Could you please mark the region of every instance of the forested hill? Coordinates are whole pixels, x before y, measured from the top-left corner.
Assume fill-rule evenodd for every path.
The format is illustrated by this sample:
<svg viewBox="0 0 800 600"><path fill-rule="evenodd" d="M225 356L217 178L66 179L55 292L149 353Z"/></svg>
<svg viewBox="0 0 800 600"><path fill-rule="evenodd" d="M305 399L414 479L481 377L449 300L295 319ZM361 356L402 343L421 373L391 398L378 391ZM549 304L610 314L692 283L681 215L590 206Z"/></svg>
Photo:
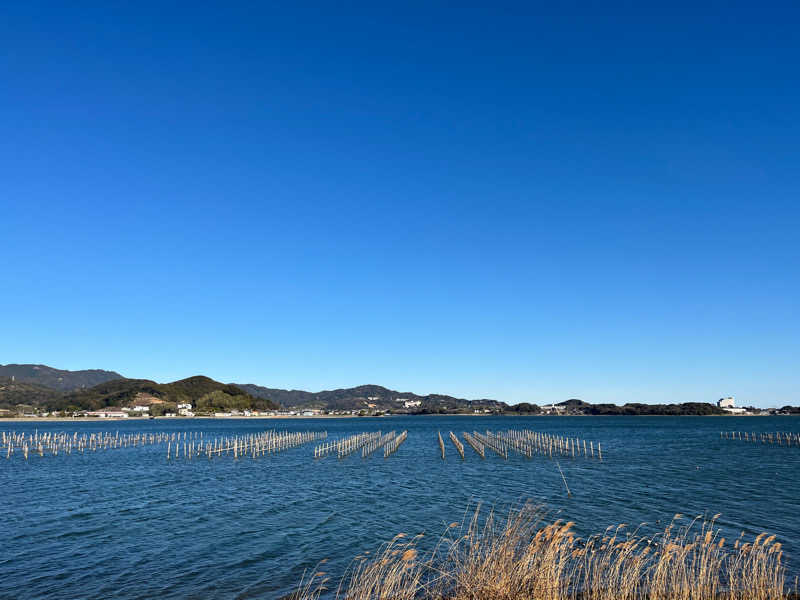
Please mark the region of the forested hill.
<svg viewBox="0 0 800 600"><path fill-rule="evenodd" d="M364 385L356 387L314 392L268 388L252 384L235 384L255 396L271 399L285 407L301 409L315 409L331 411L349 411L358 410L381 411L408 411L407 405L414 409L410 412L472 412L476 410L486 410L501 412L508 409L508 405L500 401L488 399L470 400L439 394L420 395L410 392L400 392L376 385Z"/></svg>
<svg viewBox="0 0 800 600"><path fill-rule="evenodd" d="M592 404L576 399L571 399L555 405L564 410L566 414L603 416L700 416L726 415L725 411L713 404L694 402L675 404L662 404L628 403L620 405L604 403L598 404Z"/></svg>
<svg viewBox="0 0 800 600"><path fill-rule="evenodd" d="M25 383L38 385L61 391L70 391L85 388L89 388L108 381L121 379L124 377L116 372L96 369L72 371L57 369L45 365L29 364L9 364L0 366L0 377L13 378L15 383Z"/></svg>
<svg viewBox="0 0 800 600"><path fill-rule="evenodd" d="M0 409L16 414L33 412L58 411L70 412L146 404L151 406L151 415L173 410L178 403L190 403L200 414L233 410L317 410L322 412L368 414L393 413L420 414L499 414L532 415L545 413L568 415L721 415L725 412L711 403L655 404L638 403L616 404L592 404L574 398L554 405L539 405L525 402L512 405L493 399L469 400L441 394L420 395L410 392L401 392L377 385L368 385L315 392L270 388L252 384L225 384L200 375L169 383L160 383L144 379L125 379L116 372L96 369L77 371L62 370L43 365L25 364L0 365ZM781 412L792 412L791 407L784 407Z"/></svg>
<svg viewBox="0 0 800 600"><path fill-rule="evenodd" d="M196 376L170 383L160 384L150 380L120 379L105 382L90 388L65 393L30 384L11 383L7 377L0 384L0 408L8 408L22 404L32 408L50 411L61 411L96 410L108 407L129 407L135 405L149 405L151 414L160 414L174 410L178 403L189 403L199 411L211 412L235 409L275 410L280 407L271 401L253 396L235 385L218 382L203 376Z"/></svg>
<svg viewBox="0 0 800 600"><path fill-rule="evenodd" d="M35 406L46 405L48 401L60 396L60 392L47 387L36 384L19 381L10 377L0 376L0 409L8 409L22 405L23 411L26 406Z"/></svg>
<svg viewBox="0 0 800 600"><path fill-rule="evenodd" d="M469 400L439 394L419 395L409 392L400 392L376 385L364 385L356 387L317 392L268 388L252 384L236 384L241 388L256 396L270 399L290 409L315 409L327 411L405 412L427 414L484 412L520 415L534 415L546 412L565 415L602 415L613 416L658 415L725 415L724 411L710 403L659 404L631 403L621 405L609 404L591 404L578 399L572 399L561 402L550 408L529 403L522 403L511 405L501 401L487 399Z"/></svg>

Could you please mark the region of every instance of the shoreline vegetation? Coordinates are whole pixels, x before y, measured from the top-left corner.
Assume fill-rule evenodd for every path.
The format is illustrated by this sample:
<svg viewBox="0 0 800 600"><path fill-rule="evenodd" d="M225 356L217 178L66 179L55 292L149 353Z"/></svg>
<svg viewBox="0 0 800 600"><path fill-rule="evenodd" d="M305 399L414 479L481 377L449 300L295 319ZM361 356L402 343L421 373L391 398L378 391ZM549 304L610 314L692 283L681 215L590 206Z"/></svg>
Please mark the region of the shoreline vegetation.
<svg viewBox="0 0 800 600"><path fill-rule="evenodd" d="M70 416L61 417L28 415L6 415L0 414L0 422L10 423L17 422L21 423L34 422L64 422L69 423L123 421L127 422L144 421L227 420L300 420L317 419L321 420L342 419L414 417L418 418L431 417L487 417L498 416L511 417L520 416L547 419L554 416L582 418L580 417L645 416L663 417L680 416L730 417L755 417L760 415L668 415L664 414L646 415L583 415L569 414L555 415L547 413L541 414L520 414L508 413L486 414L452 413L406 413L388 414L384 413L368 415L338 414L290 415L232 415L224 416L202 415L186 416L182 415L150 417L145 416L109 417Z"/></svg>
<svg viewBox="0 0 800 600"><path fill-rule="evenodd" d="M766 532L748 540L743 534L733 540L726 540L716 522L719 516L688 519L679 513L661 532L645 534L646 523L630 531L624 523L582 540L574 532L574 522L552 521L544 508L528 503L501 519L491 510L483 517L480 505L460 523L451 523L432 550L423 552L424 534L411 537L401 532L374 553L366 552L356 557L337 581L325 572L324 559L313 571L304 573L296 589L283 600L317 600L321 598L356 600L394 599L406 600L799 600L797 578L788 582L780 543Z"/></svg>
<svg viewBox="0 0 800 600"><path fill-rule="evenodd" d="M676 404L627 403L622 406L608 403L592 404L575 398L542 406L526 402L511 405L501 401L489 399L470 400L439 394L418 395L410 392L400 392L376 385L364 385L352 388L313 392L275 389L250 384L222 383L204 376L196 376L165 384L149 380L125 378L115 371L65 371L42 365L0 365L0 418L99 418L152 416L157 417L256 417L260 418L413 415L457 415L472 416L495 415L520 416L542 415L565 416L721 416L730 415L749 416L775 414L800 414L800 407L785 406L771 409L721 407L708 402L692 402Z"/></svg>

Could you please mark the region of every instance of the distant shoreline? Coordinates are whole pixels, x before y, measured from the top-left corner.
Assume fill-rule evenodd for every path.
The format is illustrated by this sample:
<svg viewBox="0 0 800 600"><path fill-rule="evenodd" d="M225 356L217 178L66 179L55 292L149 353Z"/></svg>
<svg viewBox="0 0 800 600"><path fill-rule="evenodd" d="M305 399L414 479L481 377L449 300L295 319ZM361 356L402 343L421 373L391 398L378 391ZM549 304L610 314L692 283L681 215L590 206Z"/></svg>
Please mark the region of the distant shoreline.
<svg viewBox="0 0 800 600"><path fill-rule="evenodd" d="M573 417L577 418L596 417L711 417L719 418L740 417L799 416L797 415L768 415L752 414L738 415L734 414L716 415L562 415L540 414L471 414L453 413L449 414L402 414L380 415L285 415L263 416L233 416L225 417L203 416L185 417L181 416L169 417L129 417L125 418L107 417L0 417L0 423L27 422L108 422L149 421L153 420L162 421L219 420L278 420L287 419L291 420L304 419L371 419L375 418L418 417L508 417L512 418L529 417L543 418L562 417Z"/></svg>
<svg viewBox="0 0 800 600"><path fill-rule="evenodd" d="M202 416L186 417L182 416L168 417L155 417L152 419L148 417L126 417L122 418L116 417L14 417L6 418L0 417L0 423L5 422L110 422L149 421L153 420L162 421L220 420L242 420L281 419L317 419L322 418L326 419L341 418L365 418L354 415L316 415L312 416L292 415L274 416L236 416L224 417Z"/></svg>

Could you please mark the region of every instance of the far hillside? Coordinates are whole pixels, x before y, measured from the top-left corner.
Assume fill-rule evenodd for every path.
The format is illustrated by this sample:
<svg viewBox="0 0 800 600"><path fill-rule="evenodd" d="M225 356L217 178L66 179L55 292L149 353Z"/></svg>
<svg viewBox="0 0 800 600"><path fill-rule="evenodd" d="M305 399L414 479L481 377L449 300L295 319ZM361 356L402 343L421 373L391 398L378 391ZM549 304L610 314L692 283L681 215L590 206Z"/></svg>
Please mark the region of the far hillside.
<svg viewBox="0 0 800 600"><path fill-rule="evenodd" d="M10 409L14 408L19 412L26 413L28 407L39 406L47 404L51 400L58 398L62 394L52 389L41 385L18 381L9 377L0 377L0 409Z"/></svg>
<svg viewBox="0 0 800 600"><path fill-rule="evenodd" d="M57 412L75 413L80 411L147 406L150 414L157 415L175 411L178 404L191 404L196 414L237 411L284 411L347 415L403 414L408 415L452 414L502 414L519 416L542 415L562 416L709 415L726 415L723 410L711 403L653 404L634 402L623 404L593 404L574 398L555 404L538 404L523 402L511 405L501 401L489 399L465 399L442 394L419 394L394 390L378 385L368 385L315 392L264 387L253 384L222 383L204 376L196 376L169 383L160 383L144 379L127 379L115 372L96 369L77 371L69 371L36 364L0 364L0 416ZM787 406L782 409L770 409L774 413L797 414L800 409ZM749 414L760 414L760 409L752 409Z"/></svg>
<svg viewBox="0 0 800 600"><path fill-rule="evenodd" d="M662 404L628 403L620 406L615 404L591 404L578 399L571 399L555 405L562 408L566 414L604 416L701 416L726 415L725 411L715 405L708 403L699 403L695 402L676 404Z"/></svg>
<svg viewBox="0 0 800 600"><path fill-rule="evenodd" d="M66 392L84 388L89 388L108 381L124 378L118 372L96 369L72 371L59 369L39 364L9 364L0 366L0 377L7 377L13 379L15 383L28 383Z"/></svg>
<svg viewBox="0 0 800 600"><path fill-rule="evenodd" d="M356 387L322 391L314 393L300 390L286 390L264 387L252 384L235 384L255 396L272 400L288 408L299 410L387 412L397 413L446 414L458 413L471 414L475 412L501 412L509 408L505 403L489 399L470 400L441 394L420 395L410 392L401 392L376 385L362 385Z"/></svg>
<svg viewBox="0 0 800 600"><path fill-rule="evenodd" d="M150 413L156 415L175 410L177 404L186 403L191 404L197 412L220 412L233 410L276 410L280 406L269 400L255 397L235 385L218 382L204 376L196 376L170 383L162 384L149 380L119 379L102 383L90 388L43 399L40 406L43 410L58 411L98 410L110 407L128 407L143 405L150 407Z"/></svg>

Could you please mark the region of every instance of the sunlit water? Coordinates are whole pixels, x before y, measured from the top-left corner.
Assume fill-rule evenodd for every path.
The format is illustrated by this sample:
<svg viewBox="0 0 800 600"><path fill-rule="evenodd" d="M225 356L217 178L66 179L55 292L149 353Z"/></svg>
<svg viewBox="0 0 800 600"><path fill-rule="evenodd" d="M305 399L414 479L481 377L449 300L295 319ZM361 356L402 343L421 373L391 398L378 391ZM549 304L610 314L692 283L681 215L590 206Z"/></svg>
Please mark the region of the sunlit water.
<svg viewBox="0 0 800 600"><path fill-rule="evenodd" d="M469 503L482 502L502 508L530 499L575 522L580 534L594 533L621 522L662 527L678 512L693 516L719 514L727 535L775 533L784 544L792 576L800 572L800 449L720 440L719 430L800 432L800 418L628 417L396 417L388 418L280 420L175 420L74 423L0 423L5 431L202 431L205 439L268 430L327 430L330 439L364 431L408 430L410 436L393 457L312 459L312 444L254 460L225 458L167 461L163 445L40 458L0 460L0 598L150 599L155 598L277 598L291 591L303 573L327 557L326 572L340 574L354 556L401 532L439 537L447 523L460 520ZM561 459L559 463L573 496L568 499L556 464L548 458L510 455L507 462L488 451L483 461L465 444L466 460L462 461L447 438L447 432L525 428L601 442L604 461ZM441 461L436 434L440 429L447 445L447 460Z"/></svg>

